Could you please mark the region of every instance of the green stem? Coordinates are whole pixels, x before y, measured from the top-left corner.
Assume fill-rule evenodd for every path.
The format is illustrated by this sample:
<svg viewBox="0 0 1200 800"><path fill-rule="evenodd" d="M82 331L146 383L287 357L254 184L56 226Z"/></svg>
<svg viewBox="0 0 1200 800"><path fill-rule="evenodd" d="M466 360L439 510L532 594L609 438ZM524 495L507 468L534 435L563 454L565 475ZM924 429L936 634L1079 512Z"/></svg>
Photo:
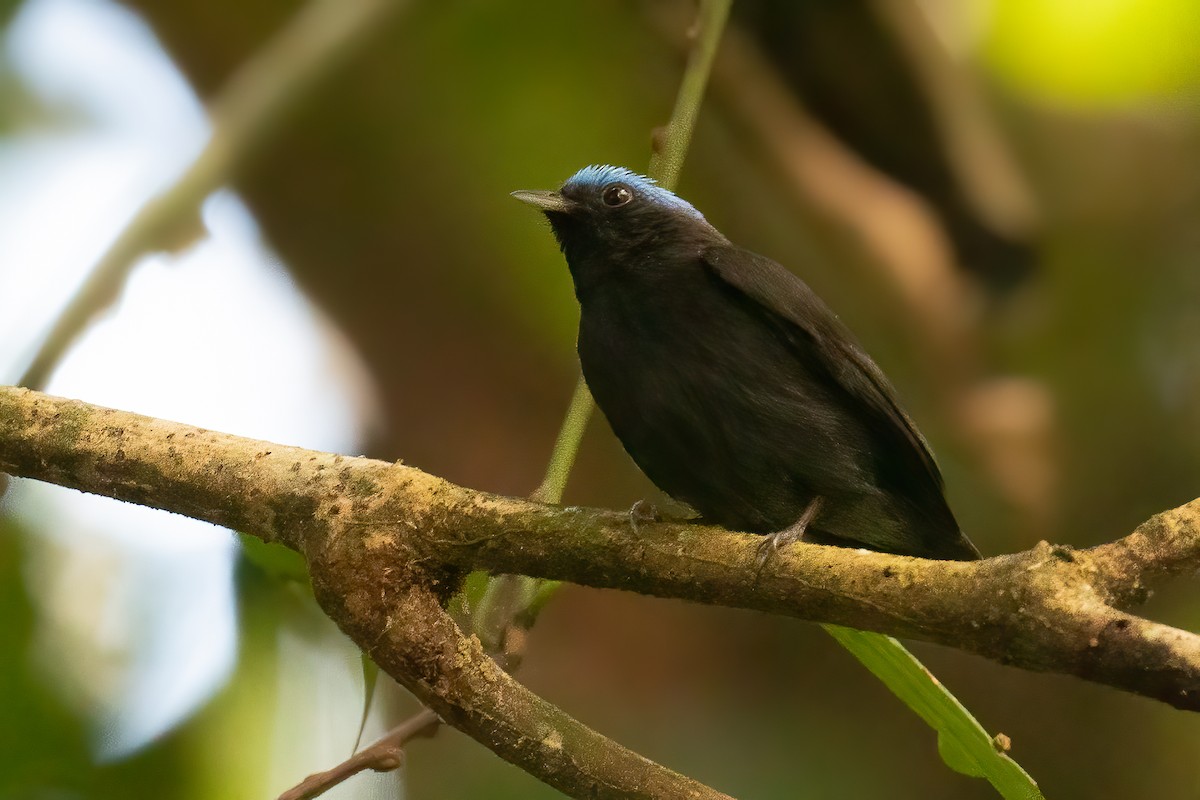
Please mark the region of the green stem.
<svg viewBox="0 0 1200 800"><path fill-rule="evenodd" d="M702 0L696 26L696 42L690 53L661 149L652 156L648 174L666 188L673 190L688 149L715 55L729 12L732 0ZM525 628L532 626L538 613L559 587L561 583L520 576L500 575L490 580L469 614L472 628L485 642L487 636L497 637L497 620L506 619ZM568 477L574 465L581 441L595 408L594 400L582 376L577 383L542 482L530 497L544 503L561 503ZM515 597L525 598L524 605L511 601Z"/></svg>
<svg viewBox="0 0 1200 800"><path fill-rule="evenodd" d="M565 418L555 443L545 477L538 488L530 497L536 501L553 504L561 502L567 480L576 458L584 432L595 407L593 399L585 381L581 377L577 383L566 413Z"/></svg>
<svg viewBox="0 0 1200 800"><path fill-rule="evenodd" d="M731 6L731 0L702 0L696 33L697 41L691 51L661 149L652 155L648 174L664 187L674 191L694 130L712 66Z"/></svg>

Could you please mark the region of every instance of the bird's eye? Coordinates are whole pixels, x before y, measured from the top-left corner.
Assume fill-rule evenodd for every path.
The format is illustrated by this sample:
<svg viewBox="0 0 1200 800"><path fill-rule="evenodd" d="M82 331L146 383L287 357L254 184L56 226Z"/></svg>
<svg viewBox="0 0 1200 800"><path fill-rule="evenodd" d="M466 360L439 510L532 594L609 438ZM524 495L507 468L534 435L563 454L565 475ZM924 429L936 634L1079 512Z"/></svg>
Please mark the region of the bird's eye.
<svg viewBox="0 0 1200 800"><path fill-rule="evenodd" d="M603 190L602 199L605 204L610 207L620 207L630 202L633 198L633 193L626 187L620 184L613 184L608 186Z"/></svg>

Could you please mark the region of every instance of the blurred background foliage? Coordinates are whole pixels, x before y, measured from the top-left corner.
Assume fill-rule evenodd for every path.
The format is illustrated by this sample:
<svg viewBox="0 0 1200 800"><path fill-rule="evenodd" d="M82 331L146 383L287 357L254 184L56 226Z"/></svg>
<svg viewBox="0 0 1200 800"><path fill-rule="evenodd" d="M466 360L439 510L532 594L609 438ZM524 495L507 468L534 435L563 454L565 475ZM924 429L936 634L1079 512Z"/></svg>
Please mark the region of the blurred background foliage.
<svg viewBox="0 0 1200 800"><path fill-rule="evenodd" d="M1121 535L1151 514L1200 495L1200 4L1177 0L739 0L679 189L733 240L793 267L840 312L896 383L939 454L959 520L987 555L1027 548L1043 537L1083 547ZM483 490L525 495L538 484L577 373L572 344L576 314L569 278L546 227L505 195L515 188L551 188L588 162L645 167L653 128L665 123L678 84L691 5L681 0L492 1L415 2L314 89L233 184L294 281L344 332L374 380L383 422L363 448ZM569 587L549 605L531 636L521 676L534 690L621 743L738 797L990 798L989 786L945 769L928 730L814 626L761 615ZM30 559L40 535L0 516L0 798L268 797L328 763L294 762L285 775L269 765L271 753L300 751L322 722L280 727L274 707L288 628L310 643L333 642L298 587L245 560L237 567L238 660L226 684L187 719L133 754L95 763L96 720L62 686L36 645L49 621L31 600ZM1195 798L1200 792L1192 716L1065 677L1030 674L930 646L914 649L989 729L1011 736L1014 755L1052 798ZM128 0L201 98L207 97L300 7L293 0ZM449 728L410 746L403 790L416 797L552 797L556 794ZM598 417L568 488L566 502L621 507L653 493ZM42 135L89 124L87 110L40 97L0 59L0 137ZM1152 614L1185 627L1200 624L1200 599L1186 586L1153 599ZM386 796L383 785L350 782L340 796ZM360 710L352 701L332 711L354 731ZM0 24L9 24L22 4L1 2Z"/></svg>

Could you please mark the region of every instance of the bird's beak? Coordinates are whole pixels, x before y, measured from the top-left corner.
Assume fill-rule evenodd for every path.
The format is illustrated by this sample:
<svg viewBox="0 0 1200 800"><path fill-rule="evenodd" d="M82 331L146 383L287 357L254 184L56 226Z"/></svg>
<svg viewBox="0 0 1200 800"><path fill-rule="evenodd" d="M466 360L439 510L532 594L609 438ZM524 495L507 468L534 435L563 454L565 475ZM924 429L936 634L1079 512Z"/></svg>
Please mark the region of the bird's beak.
<svg viewBox="0 0 1200 800"><path fill-rule="evenodd" d="M572 209L572 204L557 191L537 191L520 190L511 192L511 196L520 201L533 206L545 212L569 213Z"/></svg>

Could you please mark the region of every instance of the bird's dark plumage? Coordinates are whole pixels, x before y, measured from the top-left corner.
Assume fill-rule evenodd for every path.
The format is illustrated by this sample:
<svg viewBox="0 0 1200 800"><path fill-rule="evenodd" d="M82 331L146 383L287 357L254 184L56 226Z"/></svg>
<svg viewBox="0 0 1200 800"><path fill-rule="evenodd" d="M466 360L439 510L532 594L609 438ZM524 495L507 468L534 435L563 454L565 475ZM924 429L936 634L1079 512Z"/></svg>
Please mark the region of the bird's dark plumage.
<svg viewBox="0 0 1200 800"><path fill-rule="evenodd" d="M820 503L805 539L933 558L965 560L980 556L960 530L944 498L942 478L925 441L900 406L890 383L846 328L805 283L777 263L734 246L686 202L640 175L615 167L587 167L568 180L558 192L517 192L513 195L544 210L567 259L581 308L578 348L584 375L597 403L631 457L660 489L696 508L706 520L736 530L768 534L791 528L815 499Z"/></svg>

